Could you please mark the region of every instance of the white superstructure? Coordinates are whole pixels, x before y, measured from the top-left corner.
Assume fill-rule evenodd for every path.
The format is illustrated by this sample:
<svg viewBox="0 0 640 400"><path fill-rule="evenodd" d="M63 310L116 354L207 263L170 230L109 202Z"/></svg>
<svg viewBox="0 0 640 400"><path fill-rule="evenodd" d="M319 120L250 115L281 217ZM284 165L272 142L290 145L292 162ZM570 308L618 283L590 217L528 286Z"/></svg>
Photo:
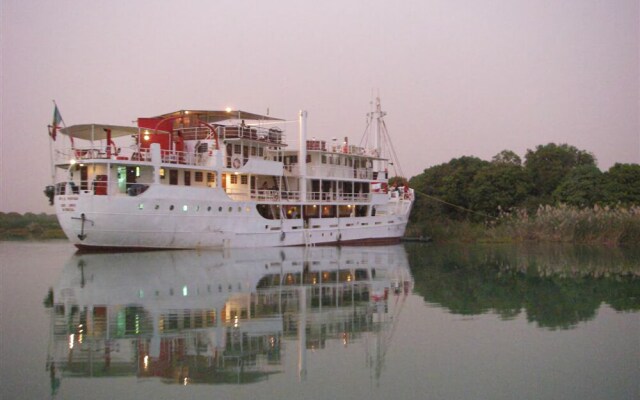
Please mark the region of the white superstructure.
<svg viewBox="0 0 640 400"><path fill-rule="evenodd" d="M403 236L413 202L413 190L405 186L389 188L388 159L382 155L377 138L372 149L351 145L348 141L331 143L306 137L306 111L300 112L298 149L288 149L285 139L284 120L240 111L183 110L150 118L139 118L137 127L91 124L62 128L52 151L56 185L47 188L62 228L71 241L80 248L209 248L289 246L337 243L344 244L394 243ZM383 114L378 101L370 117L379 137Z"/></svg>

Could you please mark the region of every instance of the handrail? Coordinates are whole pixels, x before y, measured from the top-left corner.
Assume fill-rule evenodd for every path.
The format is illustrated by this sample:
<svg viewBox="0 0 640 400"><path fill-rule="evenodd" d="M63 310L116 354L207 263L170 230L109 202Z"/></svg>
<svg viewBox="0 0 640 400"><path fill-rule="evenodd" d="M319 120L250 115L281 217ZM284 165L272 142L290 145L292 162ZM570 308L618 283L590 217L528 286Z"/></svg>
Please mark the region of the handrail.
<svg viewBox="0 0 640 400"><path fill-rule="evenodd" d="M55 151L54 160L55 164L68 164L74 162L88 160L115 160L128 161L151 162L151 153L150 149L129 150L108 156L106 152L98 148L66 148L64 149L59 149ZM161 163L179 164L199 166L209 165L211 159L220 156L216 154L187 152L185 151L161 150Z"/></svg>

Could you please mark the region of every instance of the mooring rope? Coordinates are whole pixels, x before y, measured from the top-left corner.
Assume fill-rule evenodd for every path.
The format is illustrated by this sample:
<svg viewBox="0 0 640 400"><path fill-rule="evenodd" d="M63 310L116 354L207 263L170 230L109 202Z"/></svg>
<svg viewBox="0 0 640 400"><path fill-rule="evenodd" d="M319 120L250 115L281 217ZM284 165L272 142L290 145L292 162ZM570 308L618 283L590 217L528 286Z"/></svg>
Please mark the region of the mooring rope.
<svg viewBox="0 0 640 400"><path fill-rule="evenodd" d="M415 188L413 188L414 192L435 201L448 205L466 212L476 214L485 218L491 219L495 219L495 217L493 217L487 214L481 212L466 208L462 206L454 204L438 198L434 196L429 195Z"/></svg>

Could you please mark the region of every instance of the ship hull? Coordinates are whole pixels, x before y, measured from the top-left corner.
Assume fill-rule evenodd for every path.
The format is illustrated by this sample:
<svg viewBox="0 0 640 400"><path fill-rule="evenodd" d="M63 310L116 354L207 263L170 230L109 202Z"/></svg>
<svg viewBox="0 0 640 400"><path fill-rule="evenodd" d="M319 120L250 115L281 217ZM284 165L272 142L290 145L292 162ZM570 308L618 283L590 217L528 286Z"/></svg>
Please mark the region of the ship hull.
<svg viewBox="0 0 640 400"><path fill-rule="evenodd" d="M270 220L262 217L256 210L257 203L250 201L244 202L231 200L222 192L213 194L209 191L206 198L198 195L204 192L193 189L173 188L171 192L160 188L150 188L145 194L135 197L96 196L90 193L58 196L56 200L57 213L60 224L70 241L81 250L195 249L279 247L284 246L331 245L368 245L397 243L404 234L411 203L399 208L397 213L364 217L289 219Z"/></svg>

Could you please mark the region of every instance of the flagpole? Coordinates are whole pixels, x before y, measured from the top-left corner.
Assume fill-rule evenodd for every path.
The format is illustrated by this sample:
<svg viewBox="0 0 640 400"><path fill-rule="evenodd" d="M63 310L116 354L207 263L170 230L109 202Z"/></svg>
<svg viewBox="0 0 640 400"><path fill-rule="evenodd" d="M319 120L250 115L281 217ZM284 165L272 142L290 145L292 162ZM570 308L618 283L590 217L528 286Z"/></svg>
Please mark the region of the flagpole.
<svg viewBox="0 0 640 400"><path fill-rule="evenodd" d="M50 137L49 144L50 160L51 178L52 184L55 188L55 156L53 146L53 141L55 141L55 139L51 134L52 130L56 130L54 126L49 126L49 139ZM57 107L55 100L52 100L54 104L54 114Z"/></svg>

